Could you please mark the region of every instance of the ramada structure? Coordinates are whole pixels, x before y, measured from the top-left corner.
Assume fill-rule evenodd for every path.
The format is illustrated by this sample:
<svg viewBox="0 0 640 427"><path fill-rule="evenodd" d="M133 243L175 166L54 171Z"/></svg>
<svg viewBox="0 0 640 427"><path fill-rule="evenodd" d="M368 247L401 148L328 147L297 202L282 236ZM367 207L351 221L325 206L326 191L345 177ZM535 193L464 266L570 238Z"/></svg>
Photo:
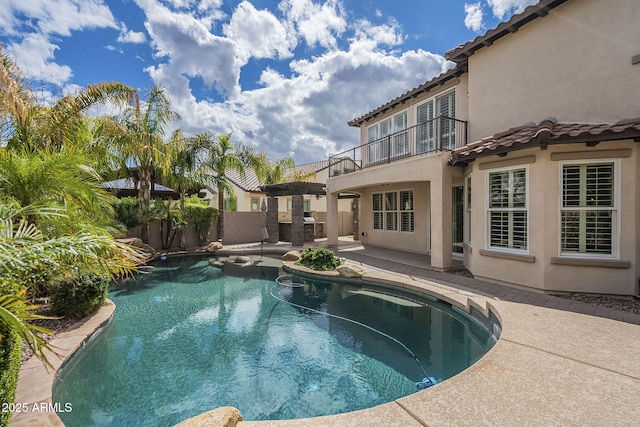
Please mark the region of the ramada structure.
<svg viewBox="0 0 640 427"><path fill-rule="evenodd" d="M360 129L360 145L335 157L353 159L360 167L342 171L334 168L327 182L328 208L327 231L329 245L338 245L336 218L338 196L344 192L360 195L359 225L364 243L425 254L425 262L440 270L451 269L454 259L462 259L466 268L478 278L543 292L580 292L631 295L639 294L640 254L640 8L637 0L543 0L469 42L446 52L446 58L456 64L452 69L348 123Z"/></svg>

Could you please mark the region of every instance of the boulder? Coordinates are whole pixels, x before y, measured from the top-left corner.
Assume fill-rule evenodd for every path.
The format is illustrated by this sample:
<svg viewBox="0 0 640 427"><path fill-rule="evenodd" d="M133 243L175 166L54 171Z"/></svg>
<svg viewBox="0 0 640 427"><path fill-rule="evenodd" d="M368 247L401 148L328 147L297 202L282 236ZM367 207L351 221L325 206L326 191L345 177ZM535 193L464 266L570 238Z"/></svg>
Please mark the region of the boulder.
<svg viewBox="0 0 640 427"><path fill-rule="evenodd" d="M340 276L346 278L360 278L366 274L363 268L357 265L351 264L343 264L335 268Z"/></svg>
<svg viewBox="0 0 640 427"><path fill-rule="evenodd" d="M117 239L118 243L119 242L139 249L145 259L147 260L156 256L156 250L149 245L144 243L140 238L134 238L127 238Z"/></svg>
<svg viewBox="0 0 640 427"><path fill-rule="evenodd" d="M204 248L206 252L214 252L223 248L223 245L219 242L216 241L211 243Z"/></svg>
<svg viewBox="0 0 640 427"><path fill-rule="evenodd" d="M210 266L217 268L223 268L224 266L224 261L222 261L216 258L211 258L208 263L209 263Z"/></svg>
<svg viewBox="0 0 640 427"><path fill-rule="evenodd" d="M239 264L245 264L252 263L252 260L250 256L236 256L234 263Z"/></svg>
<svg viewBox="0 0 640 427"><path fill-rule="evenodd" d="M299 251L293 250L286 253L282 256L282 260L285 261L298 261L301 255Z"/></svg>
<svg viewBox="0 0 640 427"><path fill-rule="evenodd" d="M188 419L179 423L174 427L200 427L204 426L217 427L236 427L238 422L242 421L242 417L238 409L233 407L228 406L226 407L220 407Z"/></svg>

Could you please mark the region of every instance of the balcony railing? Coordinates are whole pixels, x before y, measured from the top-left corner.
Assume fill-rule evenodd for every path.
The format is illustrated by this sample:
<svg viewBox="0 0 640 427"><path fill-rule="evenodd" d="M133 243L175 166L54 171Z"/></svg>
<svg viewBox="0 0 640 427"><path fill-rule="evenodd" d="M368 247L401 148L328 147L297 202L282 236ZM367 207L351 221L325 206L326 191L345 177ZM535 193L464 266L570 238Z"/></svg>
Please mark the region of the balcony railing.
<svg viewBox="0 0 640 427"><path fill-rule="evenodd" d="M329 162L331 166L329 173L330 177L353 172L359 169L391 162L409 157L443 151L451 151L467 144L467 122L444 116L440 116L430 120L340 153L330 157Z"/></svg>

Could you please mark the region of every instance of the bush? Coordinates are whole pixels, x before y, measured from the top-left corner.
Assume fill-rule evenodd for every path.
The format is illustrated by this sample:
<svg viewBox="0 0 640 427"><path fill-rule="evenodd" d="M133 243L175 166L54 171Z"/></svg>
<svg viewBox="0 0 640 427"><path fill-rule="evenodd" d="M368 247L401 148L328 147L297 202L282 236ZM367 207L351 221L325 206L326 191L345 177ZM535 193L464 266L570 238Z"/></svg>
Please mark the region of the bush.
<svg viewBox="0 0 640 427"><path fill-rule="evenodd" d="M324 248L307 248L302 253L296 264L305 266L314 270L326 271L334 269L341 264L340 259L334 255L334 254L331 250Z"/></svg>
<svg viewBox="0 0 640 427"><path fill-rule="evenodd" d="M199 201L189 198L185 205L185 209L187 217L187 222L191 228L193 228L197 235L199 245L202 245L207 239L210 227L215 223L218 215L218 210L212 207L207 203L203 203Z"/></svg>
<svg viewBox="0 0 640 427"><path fill-rule="evenodd" d="M4 408L15 402L15 396L21 362L21 341L18 335L14 332L8 332L5 330L0 330L0 336L3 336L0 340L0 406ZM0 426L8 426L12 413L4 410L0 412Z"/></svg>
<svg viewBox="0 0 640 427"><path fill-rule="evenodd" d="M137 197L125 197L116 200L113 204L116 220L120 222L130 229L140 225L138 218L138 210L139 202Z"/></svg>
<svg viewBox="0 0 640 427"><path fill-rule="evenodd" d="M52 312L56 315L78 317L84 317L92 313L104 304L108 292L109 282L109 277L93 274L83 274L71 280L68 280L59 284L53 288L51 295Z"/></svg>

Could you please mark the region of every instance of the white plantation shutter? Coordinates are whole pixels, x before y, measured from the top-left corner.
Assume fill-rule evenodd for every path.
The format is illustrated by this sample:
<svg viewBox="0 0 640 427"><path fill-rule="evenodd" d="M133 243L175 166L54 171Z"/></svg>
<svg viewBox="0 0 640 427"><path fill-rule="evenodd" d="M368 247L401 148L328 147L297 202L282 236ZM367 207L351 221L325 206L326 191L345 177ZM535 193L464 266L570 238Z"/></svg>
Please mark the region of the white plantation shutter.
<svg viewBox="0 0 640 427"><path fill-rule="evenodd" d="M432 100L417 106L416 113L417 121L418 125L416 135L417 135L416 148L416 153L423 153L435 150L434 129L434 125L433 121L434 117L434 102Z"/></svg>
<svg viewBox="0 0 640 427"><path fill-rule="evenodd" d="M373 212L373 230L384 230L383 222L384 224L383 201L383 197L382 193L374 193L373 196L372 210Z"/></svg>
<svg viewBox="0 0 640 427"><path fill-rule="evenodd" d="M393 142L394 156L400 156L409 153L408 144L408 134L405 132L401 132L407 129L407 112L405 111L398 114L394 117L394 124L395 128L394 131L396 134Z"/></svg>
<svg viewBox="0 0 640 427"><path fill-rule="evenodd" d="M448 118L455 118L455 92L451 92L443 96L437 98L437 116L442 117L442 116L447 117L440 120L440 148L450 150L455 148L455 125L453 121Z"/></svg>
<svg viewBox="0 0 640 427"><path fill-rule="evenodd" d="M526 174L526 169L515 169L489 173L489 247L519 250L527 250L528 244L528 220Z"/></svg>
<svg viewBox="0 0 640 427"><path fill-rule="evenodd" d="M614 163L590 163L588 164L564 164L562 170L561 244L561 254L591 254L614 255L614 231L617 215L614 187Z"/></svg>

